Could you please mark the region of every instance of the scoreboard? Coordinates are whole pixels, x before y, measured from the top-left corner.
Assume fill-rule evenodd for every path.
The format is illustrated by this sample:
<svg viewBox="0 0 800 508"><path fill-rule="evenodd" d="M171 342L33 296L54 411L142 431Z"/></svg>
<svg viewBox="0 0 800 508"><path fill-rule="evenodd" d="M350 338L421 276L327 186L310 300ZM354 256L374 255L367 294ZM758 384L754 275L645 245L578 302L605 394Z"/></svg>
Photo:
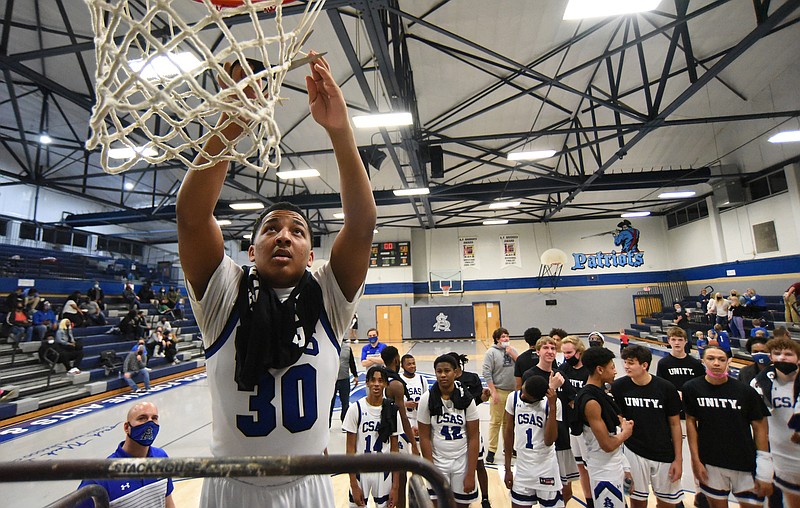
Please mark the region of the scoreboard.
<svg viewBox="0 0 800 508"><path fill-rule="evenodd" d="M400 242L387 242L373 243L371 248L370 263L370 267L400 267L411 266L410 241L402 241Z"/></svg>

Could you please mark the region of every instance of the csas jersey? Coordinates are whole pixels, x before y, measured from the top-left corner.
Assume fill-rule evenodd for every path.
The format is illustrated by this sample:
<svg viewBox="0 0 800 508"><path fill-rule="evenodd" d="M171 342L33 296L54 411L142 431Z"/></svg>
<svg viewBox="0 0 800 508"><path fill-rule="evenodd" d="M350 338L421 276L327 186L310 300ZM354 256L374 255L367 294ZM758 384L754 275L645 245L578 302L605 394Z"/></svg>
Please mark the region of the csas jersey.
<svg viewBox="0 0 800 508"><path fill-rule="evenodd" d="M418 422L431 425L432 453L435 465L445 471L449 470L451 465L461 461L468 454L468 445L466 427L468 421L479 421L478 411L473 399L465 410L455 409L452 400L443 400L443 410L442 415L431 416L428 404L431 391L426 391L420 398L417 417Z"/></svg>
<svg viewBox="0 0 800 508"><path fill-rule="evenodd" d="M378 430L381 419L382 406L372 406L365 398L350 405L347 411L342 427L344 431L356 434L356 453L390 453L390 444L387 442L380 442L378 435ZM393 435L398 436L398 429L394 430Z"/></svg>
<svg viewBox="0 0 800 508"><path fill-rule="evenodd" d="M419 373L415 373L414 377L410 378L407 377L403 374L401 374L403 381L405 381L409 396L404 400L419 402L422 395L424 393L428 390L428 384L426 379L422 377ZM406 408L407 416L412 427L417 427L417 415L418 411L414 409Z"/></svg>
<svg viewBox="0 0 800 508"><path fill-rule="evenodd" d="M328 444L329 434L327 418L338 372L341 342L364 286L352 301L348 302L338 285L328 262L312 274L322 289L324 308L306 351L293 366L265 373L252 392L239 391L234 379L235 363L235 335L240 316L235 306L242 269L226 255L210 279L202 300L198 301L188 281L187 286L194 313L203 336L212 407L212 454L216 457L265 455L322 454ZM258 485L276 485L288 483L298 478L297 477L247 478L246 482ZM291 293L291 289L275 290L282 302ZM304 338L302 327L298 327L298 334Z"/></svg>
<svg viewBox="0 0 800 508"><path fill-rule="evenodd" d="M517 453L515 485L519 484L531 489L544 490L561 490L562 486L560 478L558 462L554 443L546 447L544 439L544 427L549 409L547 400L543 399L534 403L528 403L522 400L520 391L516 391L507 398L505 412L514 416L514 449ZM556 410L556 419L561 418L561 401L557 399Z"/></svg>

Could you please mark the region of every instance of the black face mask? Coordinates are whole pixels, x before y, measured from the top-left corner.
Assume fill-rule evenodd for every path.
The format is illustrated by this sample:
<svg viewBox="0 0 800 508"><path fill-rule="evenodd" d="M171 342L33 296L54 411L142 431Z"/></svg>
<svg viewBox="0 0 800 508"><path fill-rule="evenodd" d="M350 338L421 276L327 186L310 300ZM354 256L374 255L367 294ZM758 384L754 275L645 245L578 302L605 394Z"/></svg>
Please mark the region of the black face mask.
<svg viewBox="0 0 800 508"><path fill-rule="evenodd" d="M573 367L577 365L580 360L577 356L573 355L572 357L568 358L565 359L565 363L570 366Z"/></svg>
<svg viewBox="0 0 800 508"><path fill-rule="evenodd" d="M798 364L790 362L786 362L780 361L782 362L773 362L773 364L777 370L786 375L790 375L798 369Z"/></svg>
<svg viewBox="0 0 800 508"><path fill-rule="evenodd" d="M601 347L603 346L603 342L599 341L589 341L589 346L592 347Z"/></svg>

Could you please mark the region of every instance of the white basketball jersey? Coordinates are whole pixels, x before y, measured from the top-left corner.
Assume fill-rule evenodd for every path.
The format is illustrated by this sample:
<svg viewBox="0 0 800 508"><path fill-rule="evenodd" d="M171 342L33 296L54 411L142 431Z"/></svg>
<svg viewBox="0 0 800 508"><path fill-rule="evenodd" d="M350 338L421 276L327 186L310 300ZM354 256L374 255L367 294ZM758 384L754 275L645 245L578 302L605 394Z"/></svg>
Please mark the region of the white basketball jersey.
<svg viewBox="0 0 800 508"><path fill-rule="evenodd" d="M467 456L468 446L466 425L468 421L480 420L478 412L473 399L465 410L455 409L452 400L443 400L443 411L441 415L432 416L428 407L428 402L431 392L427 391L420 397L418 412L418 422L431 425L432 455L435 463L440 469L448 470L451 464L461 460Z"/></svg>
<svg viewBox="0 0 800 508"><path fill-rule="evenodd" d="M381 419L382 406L372 406L365 398L350 405L341 428L347 432L356 434L356 453L390 453L390 443L386 442L380 442L378 435L378 430ZM398 435L397 428L393 434Z"/></svg>
<svg viewBox="0 0 800 508"><path fill-rule="evenodd" d="M347 302L338 285L328 263L312 274L322 289L324 308L306 351L292 367L266 372L252 392L239 391L234 379L235 365L235 336L239 321L238 310L234 310L242 269L226 255L210 280L202 300L198 302L188 282L187 287L196 319L203 335L212 407L212 454L219 457L264 455L321 454L328 445L329 431L327 417L338 372L341 342L363 288L352 302ZM294 481L297 477L274 477L270 478L246 478L246 482L261 485L276 485ZM290 295L291 289L275 291L282 300ZM298 328L298 334L305 340L302 328Z"/></svg>
<svg viewBox="0 0 800 508"><path fill-rule="evenodd" d="M415 373L414 377L409 378L402 374L401 377L406 384L409 395L405 400L410 401L419 402L422 395L424 393L428 390L428 385L426 380L419 374ZM406 408L406 412L411 425L416 427L417 423L417 410L408 408Z"/></svg>
<svg viewBox="0 0 800 508"><path fill-rule="evenodd" d="M562 486L559 473L555 444L546 447L544 439L544 429L548 413L553 408L549 408L547 400L543 399L534 403L528 403L522 400L520 391L516 391L507 398L505 409L506 413L513 415L515 420L514 431L514 449L517 453L515 484L519 483L531 488L543 490L560 490ZM557 421L561 416L561 402L557 400L555 411Z"/></svg>

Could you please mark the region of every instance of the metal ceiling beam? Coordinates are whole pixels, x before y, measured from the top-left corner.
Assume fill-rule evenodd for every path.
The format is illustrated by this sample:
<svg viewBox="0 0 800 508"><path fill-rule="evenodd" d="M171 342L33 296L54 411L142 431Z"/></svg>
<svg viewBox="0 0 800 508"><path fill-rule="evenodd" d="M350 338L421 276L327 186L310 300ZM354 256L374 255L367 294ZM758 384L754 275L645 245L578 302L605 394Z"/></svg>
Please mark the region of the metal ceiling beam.
<svg viewBox="0 0 800 508"><path fill-rule="evenodd" d="M673 170L607 174L596 182L592 190L605 191L657 188L671 184L678 180L690 185L705 183L711 178L711 171L707 167L689 170ZM165 205L156 209L152 208L132 209L116 212L107 212L83 214L72 214L65 219L63 223L76 227L84 227L111 224L121 224L142 222L150 220L174 220L175 214L174 205ZM504 189L507 182L493 182L467 185L441 186L435 188L429 198L431 202L464 201L474 201L487 202ZM531 196L570 191L586 181L588 177L563 177L564 182L545 178L514 180L510 188L505 190L508 196L520 197L530 200ZM303 208L329 209L341 207L341 197L337 192L326 194L303 194L281 197ZM391 190L373 191L378 206L388 206L408 203L407 199L395 196ZM215 211L215 216L222 217L242 214L228 207L228 202L219 202Z"/></svg>
<svg viewBox="0 0 800 508"><path fill-rule="evenodd" d="M386 5L382 2L365 2L362 13L365 27L384 86L395 111L410 111L415 120L414 128L400 128L401 142L408 158L408 164L412 171L413 183L415 187L427 187L428 183L425 167L422 162L418 143L419 135L419 116L416 110L416 103L413 91L413 79L407 58L408 54L406 48L399 17L387 18L389 26L385 26L381 18L387 15ZM415 202L421 202L424 210L424 221L418 216L423 227L433 228L436 224L427 196L413 198L405 198L416 208ZM401 184L405 189L410 183L402 168L399 158L395 153L390 153L401 179ZM393 30L393 43L394 55L390 54L389 41L385 32L390 26ZM390 141L388 134L382 131L385 143ZM394 146L387 147L390 152L394 152Z"/></svg>
<svg viewBox="0 0 800 508"><path fill-rule="evenodd" d="M650 133L662 126L667 117L673 113L691 97L708 84L708 82L726 68L763 37L779 23L800 7L800 3L796 0L788 0L762 23L749 33L713 66L693 83L663 110L619 150L602 164L585 182L581 184L566 197L563 202L545 215L544 219L548 220L561 210L581 192L592 186L605 172L610 167Z"/></svg>

